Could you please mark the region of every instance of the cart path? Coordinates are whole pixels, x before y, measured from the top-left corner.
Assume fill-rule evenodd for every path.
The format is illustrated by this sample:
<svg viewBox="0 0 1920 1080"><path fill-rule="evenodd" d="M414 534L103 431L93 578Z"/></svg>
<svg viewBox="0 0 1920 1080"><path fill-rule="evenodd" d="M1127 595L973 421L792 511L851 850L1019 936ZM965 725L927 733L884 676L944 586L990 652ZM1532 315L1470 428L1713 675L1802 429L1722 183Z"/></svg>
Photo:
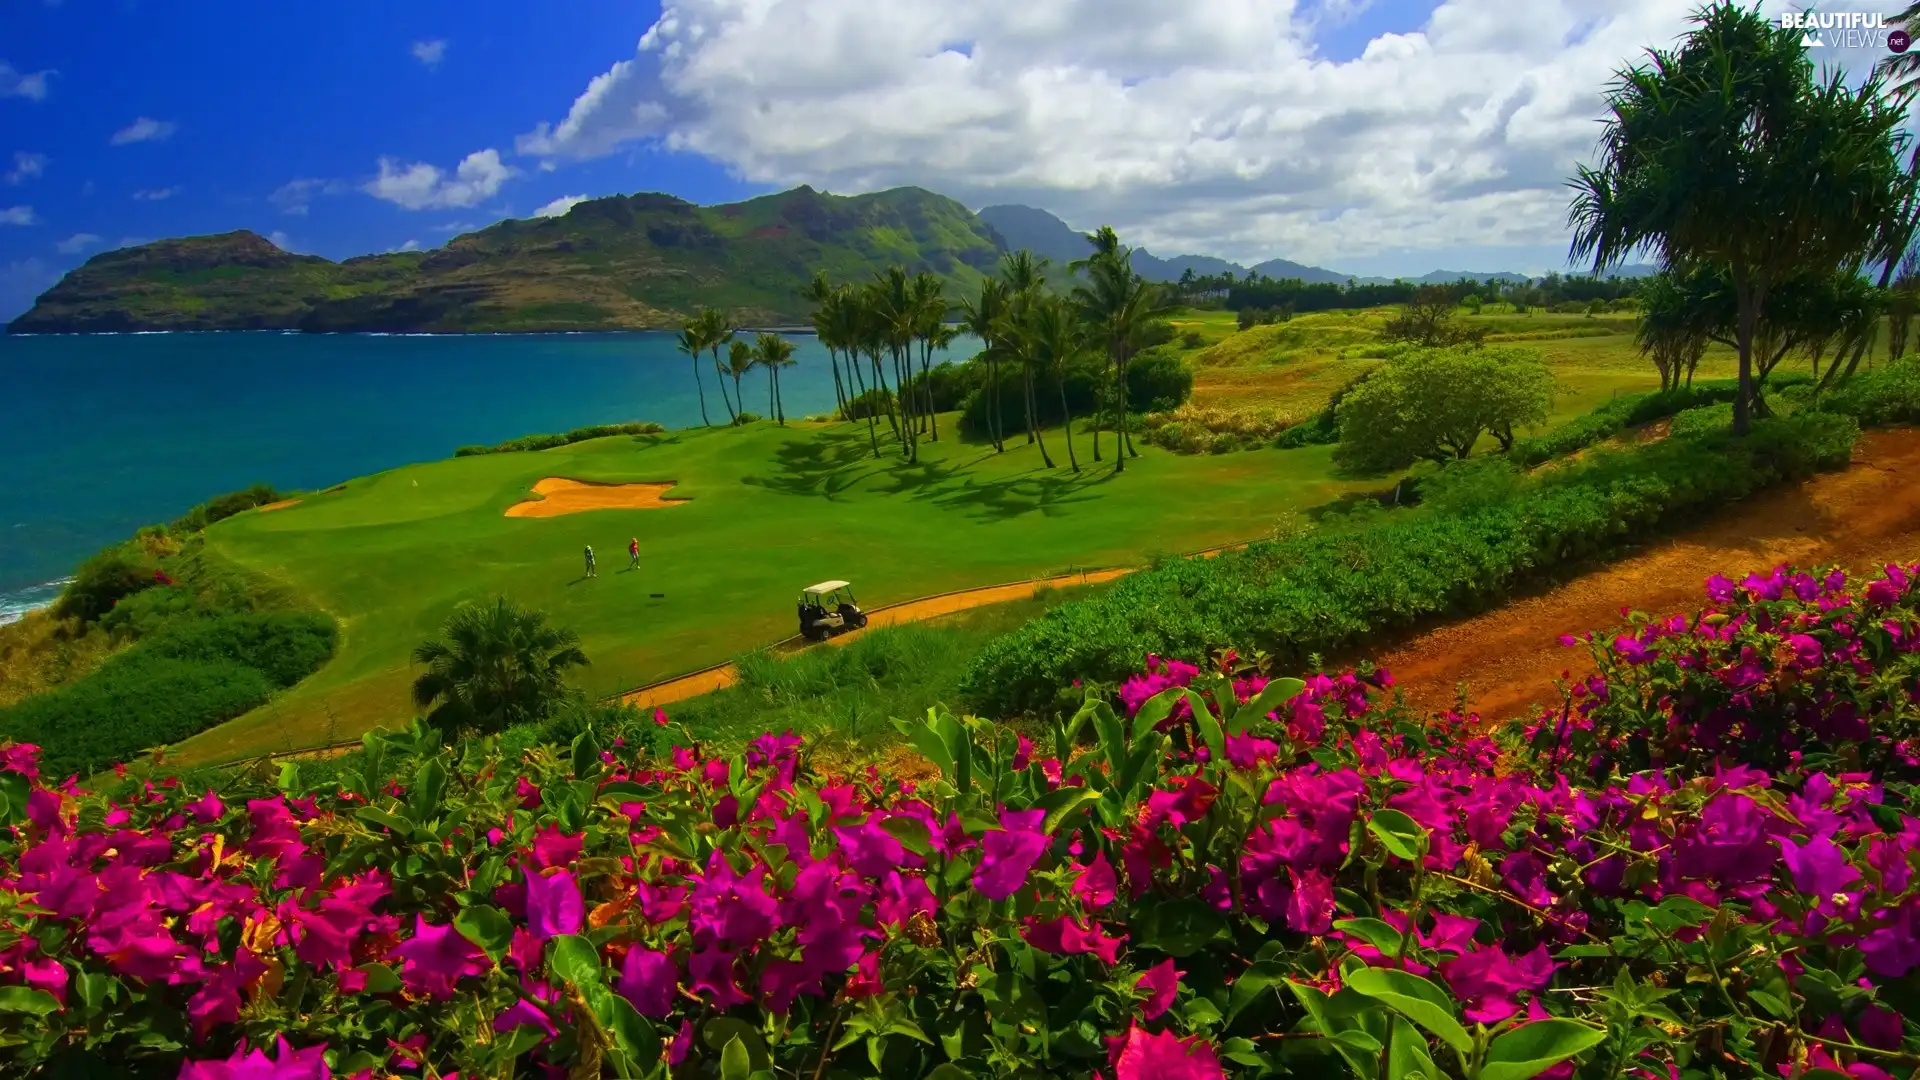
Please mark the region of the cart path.
<svg viewBox="0 0 1920 1080"><path fill-rule="evenodd" d="M956 591L878 608L868 613L869 626L827 639L826 645L844 645L868 630L916 622L988 605L1028 598L1040 587L1057 588L1110 581L1133 571L1129 568L1092 571ZM622 703L646 710L728 688L738 679L735 665L727 663L634 689L620 696ZM798 638L790 638L773 646L777 649L796 649Z"/></svg>
<svg viewBox="0 0 1920 1080"><path fill-rule="evenodd" d="M1622 608L1665 614L1693 611L1704 603L1703 580L1717 572L1736 579L1784 562L1837 564L1855 574L1871 572L1887 562L1920 559L1920 430L1866 432L1847 469L1752 497L1706 524L1645 548L1636 555L1486 613L1437 627L1371 656L1393 673L1414 706L1436 709L1452 707L1458 685L1465 683L1471 707L1488 719L1506 718L1561 700L1553 685L1564 669L1580 678L1594 669L1584 649L1561 647L1559 635L1620 625Z"/></svg>

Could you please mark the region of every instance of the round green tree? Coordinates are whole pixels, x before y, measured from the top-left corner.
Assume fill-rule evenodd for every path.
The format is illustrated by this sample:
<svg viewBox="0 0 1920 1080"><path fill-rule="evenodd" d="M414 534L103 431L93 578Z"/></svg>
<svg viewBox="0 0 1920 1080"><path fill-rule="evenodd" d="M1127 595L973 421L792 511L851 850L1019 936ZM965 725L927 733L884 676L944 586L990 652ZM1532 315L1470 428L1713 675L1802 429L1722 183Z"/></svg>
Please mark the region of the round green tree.
<svg viewBox="0 0 1920 1080"><path fill-rule="evenodd" d="M480 605L463 604L445 621L440 638L420 644L413 652L412 661L427 668L412 684L413 701L432 725L448 731L473 730L493 732L547 718L576 692L566 682L568 670L589 664L575 631L550 625L544 612L519 606L502 596Z"/></svg>
<svg viewBox="0 0 1920 1080"><path fill-rule="evenodd" d="M1413 351L1387 362L1344 398L1337 410L1341 438L1335 457L1344 465L1364 471L1382 471L1405 467L1422 458L1442 462L1467 457L1482 435L1491 433L1505 450L1511 447L1516 428L1544 422L1551 407L1554 385L1552 374L1536 354L1525 349L1457 347Z"/></svg>

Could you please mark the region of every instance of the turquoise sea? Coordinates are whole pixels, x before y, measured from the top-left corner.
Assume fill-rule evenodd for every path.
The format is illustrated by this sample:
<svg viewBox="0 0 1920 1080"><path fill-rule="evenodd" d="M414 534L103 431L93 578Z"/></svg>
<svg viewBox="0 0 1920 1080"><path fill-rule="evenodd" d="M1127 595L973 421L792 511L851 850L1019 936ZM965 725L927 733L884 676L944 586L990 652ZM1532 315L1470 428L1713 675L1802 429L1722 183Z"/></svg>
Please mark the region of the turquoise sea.
<svg viewBox="0 0 1920 1080"><path fill-rule="evenodd" d="M450 456L457 447L596 424L649 420L680 428L702 421L691 366L666 333L463 336L314 335L261 333L0 336L0 622L50 601L60 580L83 558L146 524L166 521L208 497L262 481L284 489L312 489L405 464ZM782 373L783 401L790 417L828 412L834 401L827 353L812 336L795 336L797 365ZM744 380L748 411L765 414L766 376L757 371ZM710 360L703 369L709 415L726 421ZM960 341L950 355L971 355Z"/></svg>

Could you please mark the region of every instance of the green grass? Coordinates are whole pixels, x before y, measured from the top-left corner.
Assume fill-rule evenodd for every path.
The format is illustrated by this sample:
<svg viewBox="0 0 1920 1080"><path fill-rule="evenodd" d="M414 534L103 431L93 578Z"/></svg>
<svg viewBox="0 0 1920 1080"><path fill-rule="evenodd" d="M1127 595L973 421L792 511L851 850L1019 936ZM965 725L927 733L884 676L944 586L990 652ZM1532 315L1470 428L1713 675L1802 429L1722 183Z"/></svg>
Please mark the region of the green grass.
<svg viewBox="0 0 1920 1080"><path fill-rule="evenodd" d="M1087 439L1079 438L1085 473L1039 469L1038 454L1015 440L1009 454L948 440L924 446L917 467L870 457L864 425L789 427L761 423L744 428L603 439L535 453L489 455L422 464L367 477L286 510L238 515L207 530L208 544L241 565L282 583L342 622L340 654L319 674L252 714L193 739L183 748L189 760L221 759L313 745L407 718L408 655L461 602L502 592L579 631L593 666L582 679L589 693L607 694L720 661L794 633L794 599L802 586L823 578L848 577L868 607L940 592L1036 577L1074 566L1137 565L1147 552L1189 550L1266 535L1285 512L1322 504L1358 486L1333 478L1329 447L1188 458L1146 447L1122 477L1090 463ZM507 518L503 512L548 475L605 482L676 481L671 497L690 500L669 509L595 511L547 519ZM642 540L643 569L625 573L624 548L630 535ZM591 543L600 557L600 577L582 580L580 551ZM1057 430L1047 436L1058 461L1066 460Z"/></svg>

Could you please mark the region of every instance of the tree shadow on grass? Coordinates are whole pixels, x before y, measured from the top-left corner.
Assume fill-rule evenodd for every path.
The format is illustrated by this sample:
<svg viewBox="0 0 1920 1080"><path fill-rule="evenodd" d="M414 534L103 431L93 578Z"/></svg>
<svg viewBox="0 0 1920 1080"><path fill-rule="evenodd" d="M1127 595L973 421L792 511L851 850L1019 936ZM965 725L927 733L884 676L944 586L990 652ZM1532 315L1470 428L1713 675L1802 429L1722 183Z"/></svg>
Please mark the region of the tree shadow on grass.
<svg viewBox="0 0 1920 1080"><path fill-rule="evenodd" d="M791 495L822 497L833 500L868 476L885 471L898 459L874 459L866 431L820 432L811 438L783 441L774 452L775 472L770 476L746 476L741 483ZM886 455L887 447L883 442L881 454Z"/></svg>

